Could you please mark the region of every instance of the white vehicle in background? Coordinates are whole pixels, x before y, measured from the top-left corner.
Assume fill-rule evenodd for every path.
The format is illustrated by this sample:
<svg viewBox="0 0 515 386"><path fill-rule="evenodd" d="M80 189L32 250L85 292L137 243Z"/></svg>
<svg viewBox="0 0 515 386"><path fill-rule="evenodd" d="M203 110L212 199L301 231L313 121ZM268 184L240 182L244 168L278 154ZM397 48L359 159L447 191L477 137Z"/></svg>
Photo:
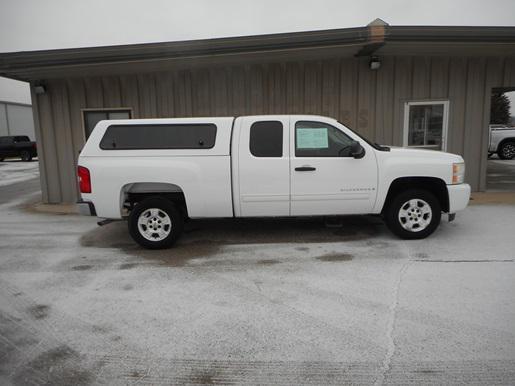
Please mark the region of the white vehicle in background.
<svg viewBox="0 0 515 386"><path fill-rule="evenodd" d="M510 160L515 158L515 127L509 127L505 125L498 125L494 124L489 126L489 147L488 151L489 155L496 154L498 155L500 159L506 160Z"/></svg>
<svg viewBox="0 0 515 386"><path fill-rule="evenodd" d="M189 218L320 216L360 214L381 214L391 231L402 238L415 239L427 237L438 227L443 211L452 220L456 212L464 209L469 202L470 186L464 183L465 164L461 156L437 151L386 147L370 143L336 120L327 117L303 115L268 115L264 116L122 120L102 121L98 123L81 152L78 162L78 174L82 200L78 203L81 213L108 219L128 219L129 232L136 242L147 248L164 248L173 244L181 233L184 221Z"/></svg>

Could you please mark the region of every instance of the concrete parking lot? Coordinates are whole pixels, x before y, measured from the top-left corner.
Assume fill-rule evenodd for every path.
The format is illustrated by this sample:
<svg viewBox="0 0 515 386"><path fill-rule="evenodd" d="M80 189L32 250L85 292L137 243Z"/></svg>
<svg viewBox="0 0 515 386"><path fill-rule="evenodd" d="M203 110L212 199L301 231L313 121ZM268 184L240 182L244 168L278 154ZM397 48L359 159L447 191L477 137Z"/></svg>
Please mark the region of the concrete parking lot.
<svg viewBox="0 0 515 386"><path fill-rule="evenodd" d="M515 206L502 205L472 205L452 223L445 222L430 239L404 242L392 236L377 217L342 217L342 227L327 227L322 220L190 221L178 246L166 251L143 251L130 240L123 222L97 227L95 218L39 213L28 203L39 200L34 179L0 187L0 228L0 384L322 384L515 384L515 249L514 236Z"/></svg>
<svg viewBox="0 0 515 386"><path fill-rule="evenodd" d="M515 192L515 160L501 160L494 154L488 161L487 172L487 189L490 191L510 191Z"/></svg>

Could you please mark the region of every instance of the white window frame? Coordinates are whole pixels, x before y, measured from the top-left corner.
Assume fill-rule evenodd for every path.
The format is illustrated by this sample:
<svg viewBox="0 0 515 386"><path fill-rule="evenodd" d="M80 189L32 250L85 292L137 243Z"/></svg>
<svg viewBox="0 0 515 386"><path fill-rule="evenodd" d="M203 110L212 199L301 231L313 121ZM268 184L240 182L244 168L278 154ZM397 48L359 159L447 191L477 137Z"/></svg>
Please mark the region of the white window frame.
<svg viewBox="0 0 515 386"><path fill-rule="evenodd" d="M101 112L122 111L129 111L129 114L130 118L128 119L133 119L134 117L133 107L114 107L112 108L82 108L81 111L81 117L82 133L84 144L87 140L86 135L85 114L85 113L90 112Z"/></svg>
<svg viewBox="0 0 515 386"><path fill-rule="evenodd" d="M431 105L440 104L444 107L443 111L442 134L442 142L441 151L447 151L447 141L449 118L449 100L423 100L419 101L411 101L405 102L404 107L404 117L403 140L403 147L424 148L428 148L429 150L433 146L408 146L409 134L409 114L411 106L424 105Z"/></svg>

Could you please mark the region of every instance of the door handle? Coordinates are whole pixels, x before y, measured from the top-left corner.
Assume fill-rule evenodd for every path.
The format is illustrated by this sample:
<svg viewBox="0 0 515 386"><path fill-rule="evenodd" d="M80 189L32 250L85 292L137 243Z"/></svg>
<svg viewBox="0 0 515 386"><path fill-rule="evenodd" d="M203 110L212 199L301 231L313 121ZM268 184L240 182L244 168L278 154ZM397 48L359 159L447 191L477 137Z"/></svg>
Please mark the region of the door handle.
<svg viewBox="0 0 515 386"><path fill-rule="evenodd" d="M300 167L296 167L295 170L296 171L315 171L316 169L315 167L309 166L304 166Z"/></svg>

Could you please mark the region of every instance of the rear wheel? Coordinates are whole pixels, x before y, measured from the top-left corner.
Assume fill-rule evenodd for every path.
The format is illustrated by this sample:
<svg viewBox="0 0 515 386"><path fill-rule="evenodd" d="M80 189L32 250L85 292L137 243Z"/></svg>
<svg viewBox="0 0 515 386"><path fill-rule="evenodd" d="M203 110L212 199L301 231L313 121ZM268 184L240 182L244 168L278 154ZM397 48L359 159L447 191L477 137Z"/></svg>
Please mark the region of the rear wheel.
<svg viewBox="0 0 515 386"><path fill-rule="evenodd" d="M30 152L25 150L20 152L20 156L22 160L23 161L27 162L32 160L32 156Z"/></svg>
<svg viewBox="0 0 515 386"><path fill-rule="evenodd" d="M413 189L398 194L390 203L385 213L385 220L387 225L392 232L403 239L421 239L426 237L433 233L439 225L441 217L441 206L437 198L430 192L425 190Z"/></svg>
<svg viewBox="0 0 515 386"><path fill-rule="evenodd" d="M146 248L153 249L160 249L167 248L174 244L182 232L183 228L183 217L172 202L162 197L149 197L137 204L130 214L128 222L129 231L132 237L137 243Z"/></svg>
<svg viewBox="0 0 515 386"><path fill-rule="evenodd" d="M498 152L499 158L503 159L504 160L510 160L514 158L515 158L515 141L507 141L509 142L504 142L501 146Z"/></svg>

